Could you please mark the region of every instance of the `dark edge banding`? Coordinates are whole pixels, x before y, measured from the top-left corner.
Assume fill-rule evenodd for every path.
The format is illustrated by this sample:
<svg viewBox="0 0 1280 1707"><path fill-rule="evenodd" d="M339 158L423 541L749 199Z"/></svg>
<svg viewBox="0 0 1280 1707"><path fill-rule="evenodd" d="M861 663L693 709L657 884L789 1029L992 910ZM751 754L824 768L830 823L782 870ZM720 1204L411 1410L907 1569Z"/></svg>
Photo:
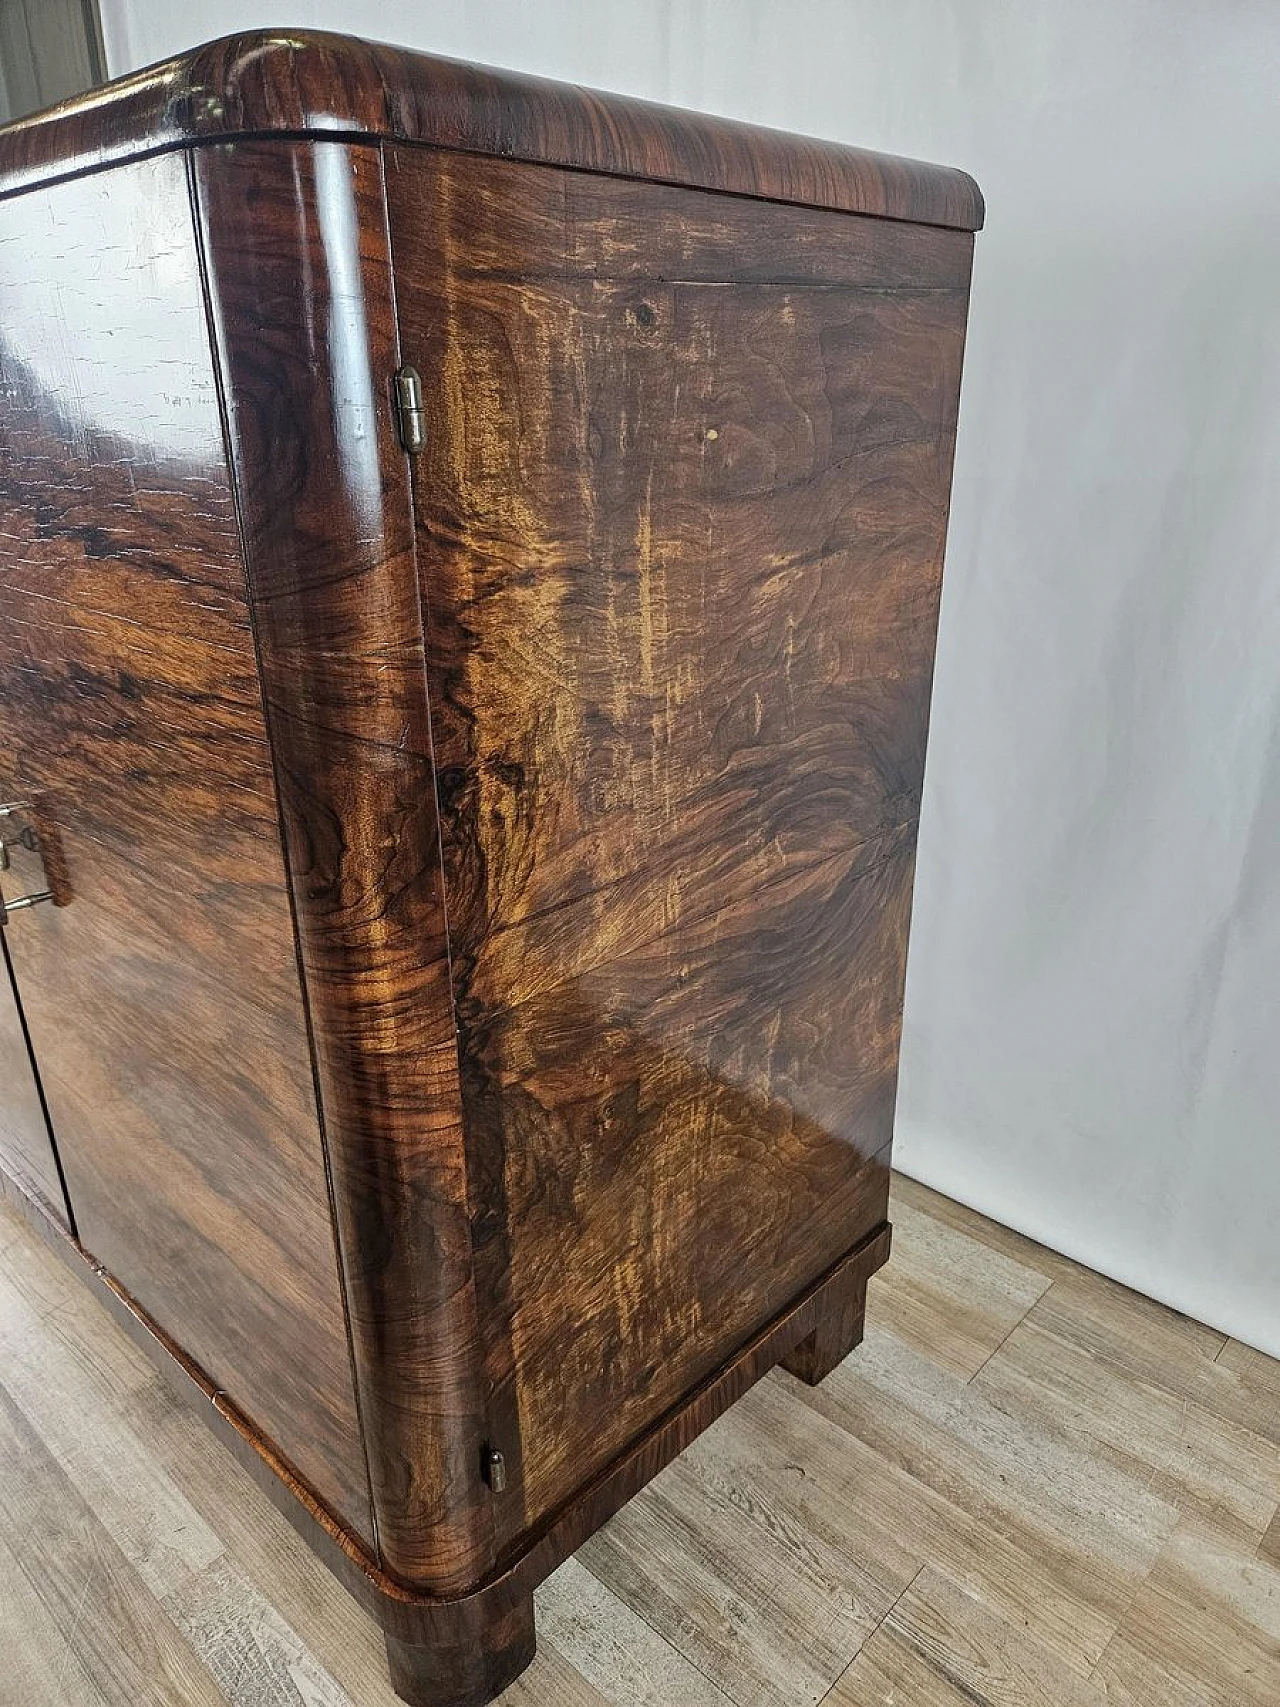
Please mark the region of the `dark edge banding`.
<svg viewBox="0 0 1280 1707"><path fill-rule="evenodd" d="M572 85L322 32L264 29L227 36L0 129L0 195L185 144L269 135L415 143L888 219L973 231L983 224L983 200L975 181L962 171Z"/></svg>

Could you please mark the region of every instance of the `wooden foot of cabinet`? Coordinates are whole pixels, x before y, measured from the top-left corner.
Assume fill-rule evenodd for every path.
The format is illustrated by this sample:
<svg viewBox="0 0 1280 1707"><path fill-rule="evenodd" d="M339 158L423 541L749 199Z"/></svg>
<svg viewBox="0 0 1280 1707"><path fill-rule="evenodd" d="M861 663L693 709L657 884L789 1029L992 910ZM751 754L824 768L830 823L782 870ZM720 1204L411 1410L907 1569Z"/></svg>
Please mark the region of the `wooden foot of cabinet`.
<svg viewBox="0 0 1280 1707"><path fill-rule="evenodd" d="M386 1646L392 1685L409 1707L486 1707L531 1663L535 1653L533 1594L525 1593L500 1606L492 1597L478 1596L459 1603L456 1622L450 1634L439 1633L428 1643L415 1643L387 1633Z"/></svg>
<svg viewBox="0 0 1280 1707"><path fill-rule="evenodd" d="M867 1280L855 1278L846 1283L827 1303L825 1313L816 1327L786 1356L780 1360L780 1366L807 1385L816 1386L840 1364L861 1342L864 1332Z"/></svg>

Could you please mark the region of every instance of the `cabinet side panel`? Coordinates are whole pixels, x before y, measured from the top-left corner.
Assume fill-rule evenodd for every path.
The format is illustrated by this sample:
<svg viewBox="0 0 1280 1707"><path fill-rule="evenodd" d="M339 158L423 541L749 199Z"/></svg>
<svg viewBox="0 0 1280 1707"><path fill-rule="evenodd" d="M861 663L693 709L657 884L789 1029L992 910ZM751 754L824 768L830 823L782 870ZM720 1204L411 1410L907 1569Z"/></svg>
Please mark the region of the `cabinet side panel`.
<svg viewBox="0 0 1280 1707"><path fill-rule="evenodd" d="M186 159L174 154L14 197L0 208L0 790L27 802L45 846L56 901L13 916L6 934L81 1242L351 1528L369 1537L369 1501L273 784L203 302Z"/></svg>
<svg viewBox="0 0 1280 1707"><path fill-rule="evenodd" d="M451 937L488 1378L511 1443L518 1497L498 1507L511 1544L884 1220L912 877L971 254L969 237L547 169L402 149L388 156L388 193L404 356L424 374L429 441L414 474Z"/></svg>
<svg viewBox="0 0 1280 1707"><path fill-rule="evenodd" d="M409 481L390 406L397 348L380 154L374 147L264 141L200 151L196 170L210 292L230 428L255 623L312 1021L382 1563L395 1576L441 1593L469 1586L493 1558L489 1492L480 1475L486 1426L480 1394L465 1171Z"/></svg>

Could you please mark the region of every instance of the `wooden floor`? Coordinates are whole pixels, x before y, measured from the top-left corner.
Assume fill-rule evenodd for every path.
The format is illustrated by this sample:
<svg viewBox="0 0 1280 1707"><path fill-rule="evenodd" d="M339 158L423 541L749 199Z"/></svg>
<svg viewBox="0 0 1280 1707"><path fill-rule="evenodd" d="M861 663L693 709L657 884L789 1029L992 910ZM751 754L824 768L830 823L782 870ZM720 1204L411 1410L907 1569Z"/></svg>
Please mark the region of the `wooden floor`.
<svg viewBox="0 0 1280 1707"><path fill-rule="evenodd" d="M873 1285L866 1344L816 1391L778 1372L766 1379L547 1583L538 1596L539 1658L503 1699L507 1707L768 1707L821 1701L834 1707L1270 1707L1280 1701L1280 1364L1114 1285L904 1180L896 1184L894 1259ZM218 1707L392 1707L378 1634L194 1416L180 1407L87 1291L8 1208L0 1207L0 1702L5 1707Z"/></svg>

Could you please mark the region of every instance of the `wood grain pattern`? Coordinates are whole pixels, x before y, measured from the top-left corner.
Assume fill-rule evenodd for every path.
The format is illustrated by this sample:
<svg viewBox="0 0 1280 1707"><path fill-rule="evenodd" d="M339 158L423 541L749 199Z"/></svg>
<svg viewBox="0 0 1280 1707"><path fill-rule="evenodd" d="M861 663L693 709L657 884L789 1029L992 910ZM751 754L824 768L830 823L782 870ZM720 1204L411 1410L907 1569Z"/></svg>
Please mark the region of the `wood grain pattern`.
<svg viewBox="0 0 1280 1707"><path fill-rule="evenodd" d="M167 1707L217 1707L220 1692L87 1504L73 1496L62 1471L49 1458L21 1413L7 1395L0 1393L0 1528L18 1549L16 1564L25 1576L31 1564L27 1538L38 1533L45 1549L44 1568L33 1586L46 1616L54 1623L74 1673L89 1677L107 1707L134 1707L144 1696Z"/></svg>
<svg viewBox="0 0 1280 1707"><path fill-rule="evenodd" d="M380 157L375 148L259 142L199 155L196 170L211 301L229 415L247 563L317 1057L381 1562L394 1577L443 1594L472 1586L494 1558L490 1497L480 1472L486 1428L480 1387L465 1174L413 532L405 467L388 406L390 377L398 365Z"/></svg>
<svg viewBox="0 0 1280 1707"><path fill-rule="evenodd" d="M897 1337L966 1380L973 1378L1005 1342L1026 1313L1051 1284L1048 1277L1010 1251L993 1250L933 1212L931 1197L905 1177L896 1189L894 1205L894 1238L895 1284L889 1305L881 1308L882 1324L886 1307L898 1312L890 1325Z"/></svg>
<svg viewBox="0 0 1280 1707"><path fill-rule="evenodd" d="M275 132L398 140L860 213L971 230L982 226L983 204L976 184L963 172L522 75L324 33L292 29L256 31L225 37L0 131L0 193L13 193L32 183L185 143Z"/></svg>
<svg viewBox="0 0 1280 1707"><path fill-rule="evenodd" d="M391 1681L404 1701L415 1707L483 1707L497 1697L532 1663L536 1648L533 1595L529 1593L511 1597L498 1609L488 1597L476 1599L457 1609L447 1635L438 1623L426 1642L412 1642L389 1632L385 1639Z"/></svg>
<svg viewBox="0 0 1280 1707"><path fill-rule="evenodd" d="M969 1516L988 1537L994 1554L1000 1539L1049 1564L1054 1577L1091 1616L1099 1634L1113 1630L1131 1599L1133 1580L1152 1568L1178 1519L1174 1502L1100 1460L1069 1432L1033 1428L1019 1412L1011 1415L976 1388L948 1375L871 1328L857 1360L857 1375L846 1364L818 1388L796 1388L805 1402L854 1431L884 1459L907 1470Z"/></svg>
<svg viewBox="0 0 1280 1707"><path fill-rule="evenodd" d="M914 231L909 247L874 221L835 220L827 248L810 225L789 256L771 247L775 211L679 191L401 150L387 164L402 351L427 377L428 445L414 478L477 1271L492 1406L513 1484L495 1513L506 1542L538 1522L821 1270L884 1221L906 935L967 294L968 236ZM757 256L756 231L780 274L774 284Z"/></svg>
<svg viewBox="0 0 1280 1707"><path fill-rule="evenodd" d="M1194 1399L1169 1395L1167 1381L1158 1386L1135 1383L1107 1359L1095 1357L1061 1334L1040 1328L1032 1313L1003 1340L1000 1358L974 1375L972 1386L1006 1410L1016 1404L1020 1412L1067 1429L1078 1439L1088 1439L1093 1456L1146 1480L1150 1490L1209 1523L1253 1535L1264 1530L1280 1499L1280 1450L1249 1429L1215 1415Z"/></svg>
<svg viewBox="0 0 1280 1707"><path fill-rule="evenodd" d="M1016 1631L976 1597L926 1565L830 1693L828 1707L884 1707L885 1702L900 1701L914 1707L970 1707L977 1701L985 1707L1107 1707L1108 1696L1100 1684L1080 1677L1048 1650Z"/></svg>
<svg viewBox="0 0 1280 1707"><path fill-rule="evenodd" d="M1200 1526L1193 1517L1183 1518L1127 1613L1120 1631L1098 1669L1101 1680L1120 1683L1115 1693L1123 1703L1151 1700L1200 1700L1212 1707L1270 1707L1280 1696L1280 1571L1243 1555L1240 1546Z"/></svg>
<svg viewBox="0 0 1280 1707"><path fill-rule="evenodd" d="M1232 1370L1256 1385L1272 1388L1280 1394L1280 1365L1266 1354L1235 1340L1226 1340L1218 1354L1216 1360L1221 1367Z"/></svg>
<svg viewBox="0 0 1280 1707"><path fill-rule="evenodd" d="M1203 1409L1216 1419L1264 1436L1280 1452L1280 1427L1267 1395L1239 1369L1218 1359L1227 1347L1227 1335L1171 1311L1115 1283L1100 1282L1083 1289L1074 1275L1057 1282L1035 1305L1029 1319L1037 1327L1059 1335L1091 1358L1117 1364L1129 1379L1151 1378L1174 1390L1180 1399Z"/></svg>
<svg viewBox="0 0 1280 1707"><path fill-rule="evenodd" d="M41 191L0 205L0 782L6 797L28 798L61 852L57 902L16 916L6 934L84 1244L266 1432L346 1523L368 1534L368 1500L271 775L212 365L209 360L185 161L175 156Z"/></svg>
<svg viewBox="0 0 1280 1707"><path fill-rule="evenodd" d="M795 1401L792 1382L780 1377L762 1383L582 1549L576 1559L681 1652L722 1695L764 1707L780 1699L817 1701L898 1600L919 1568L912 1528L895 1535L875 1506L876 1480L859 1461L846 1467L819 1432L808 1427L809 1412Z"/></svg>
<svg viewBox="0 0 1280 1707"><path fill-rule="evenodd" d="M777 1362L817 1382L861 1337L868 1279L888 1254L888 1166L911 886L977 192L963 176L333 38L264 31L229 39L0 137L5 426L15 453L0 477L0 770L57 848L56 896L11 946L83 1242L97 1287L132 1335L150 1346L378 1617L401 1693L430 1707L479 1707L531 1659L533 1590L582 1541ZM410 473L389 405L403 360L425 377L429 443ZM161 1584L159 1597L213 1668L232 1663ZM484 1470L493 1447L506 1458L505 1489Z"/></svg>
<svg viewBox="0 0 1280 1707"><path fill-rule="evenodd" d="M833 1296L823 1321L781 1361L780 1367L808 1385L817 1385L860 1345L864 1336L866 1297L866 1284L853 1281L840 1296Z"/></svg>

